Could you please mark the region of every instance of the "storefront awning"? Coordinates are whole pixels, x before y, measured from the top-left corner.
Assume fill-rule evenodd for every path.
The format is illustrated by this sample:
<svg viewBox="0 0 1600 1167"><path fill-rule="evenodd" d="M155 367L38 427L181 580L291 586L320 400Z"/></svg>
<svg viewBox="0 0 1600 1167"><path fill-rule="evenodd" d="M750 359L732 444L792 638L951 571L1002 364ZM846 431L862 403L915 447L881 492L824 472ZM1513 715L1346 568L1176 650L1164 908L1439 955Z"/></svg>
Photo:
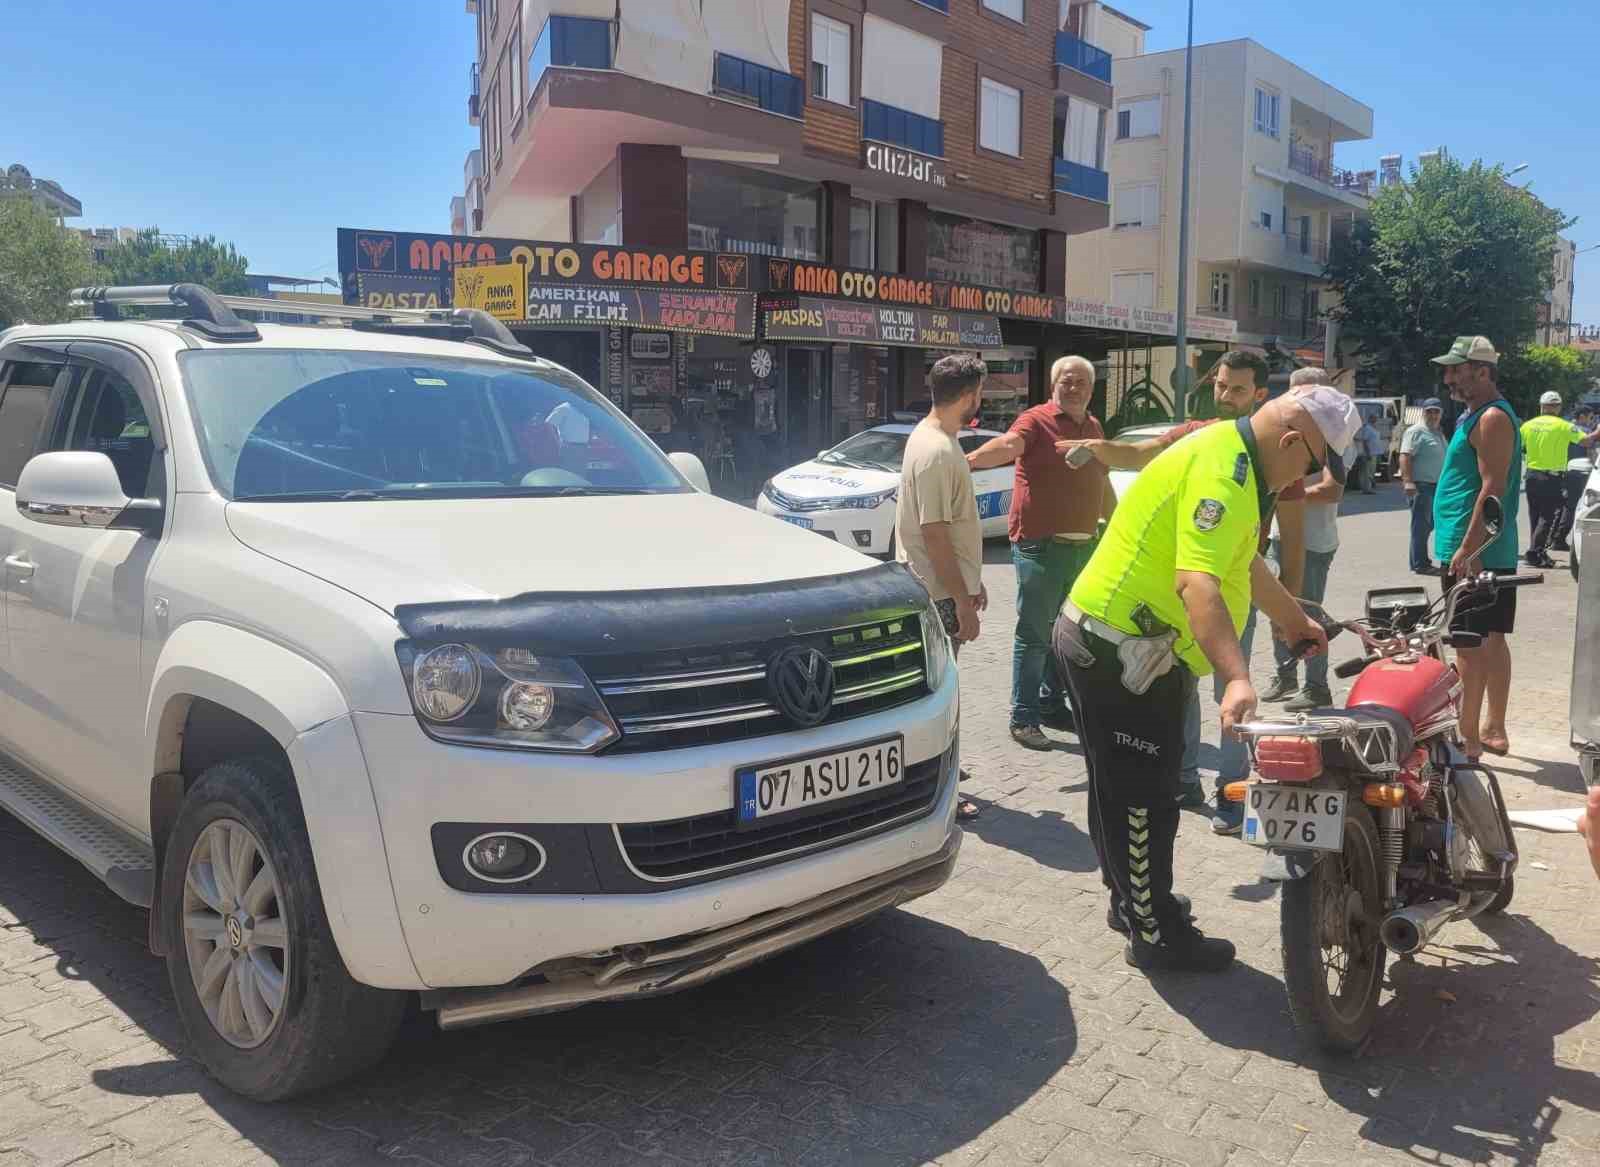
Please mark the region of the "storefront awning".
<svg viewBox="0 0 1600 1167"><path fill-rule="evenodd" d="M774 340L813 341L957 349L999 348L1003 343L999 319L993 315L909 307L894 307L800 296L787 307L764 311L765 337Z"/></svg>
<svg viewBox="0 0 1600 1167"><path fill-rule="evenodd" d="M603 325L624 326L747 339L755 337L756 295L747 292L689 291L636 287L530 283L527 289L526 319L507 323L564 327Z"/></svg>

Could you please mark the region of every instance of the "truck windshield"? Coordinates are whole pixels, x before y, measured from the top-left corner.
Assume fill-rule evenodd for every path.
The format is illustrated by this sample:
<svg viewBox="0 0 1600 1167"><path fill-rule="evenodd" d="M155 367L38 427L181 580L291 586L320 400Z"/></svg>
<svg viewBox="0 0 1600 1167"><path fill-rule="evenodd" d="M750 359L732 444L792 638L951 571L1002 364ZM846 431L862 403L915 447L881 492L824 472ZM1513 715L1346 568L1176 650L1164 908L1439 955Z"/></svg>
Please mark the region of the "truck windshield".
<svg viewBox="0 0 1600 1167"><path fill-rule="evenodd" d="M445 357L341 350L281 350L185 352L180 361L204 454L217 491L239 501L312 501L384 498L527 496L680 492L691 489L659 449L629 424L619 411L580 379L559 369Z"/></svg>

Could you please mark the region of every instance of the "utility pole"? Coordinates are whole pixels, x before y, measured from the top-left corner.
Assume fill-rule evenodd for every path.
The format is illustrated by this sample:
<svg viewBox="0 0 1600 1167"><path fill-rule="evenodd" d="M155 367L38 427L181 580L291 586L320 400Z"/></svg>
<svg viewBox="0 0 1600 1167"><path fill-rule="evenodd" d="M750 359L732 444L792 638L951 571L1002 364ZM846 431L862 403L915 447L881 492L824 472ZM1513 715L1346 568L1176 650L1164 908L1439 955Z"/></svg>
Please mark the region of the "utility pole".
<svg viewBox="0 0 1600 1167"><path fill-rule="evenodd" d="M1187 323L1188 299L1187 275L1188 257L1192 96L1192 61L1194 10L1193 0L1189 0L1185 59L1184 111L1176 315L1175 330L1176 355L1174 413L1176 421L1185 421L1189 380Z"/></svg>

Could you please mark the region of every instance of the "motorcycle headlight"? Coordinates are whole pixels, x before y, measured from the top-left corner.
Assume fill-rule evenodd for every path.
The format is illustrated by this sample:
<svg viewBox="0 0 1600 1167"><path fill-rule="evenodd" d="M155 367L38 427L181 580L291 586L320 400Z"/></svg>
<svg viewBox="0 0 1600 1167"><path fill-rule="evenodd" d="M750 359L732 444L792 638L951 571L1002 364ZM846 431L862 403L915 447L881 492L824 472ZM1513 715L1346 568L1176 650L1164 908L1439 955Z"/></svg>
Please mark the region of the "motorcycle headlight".
<svg viewBox="0 0 1600 1167"><path fill-rule="evenodd" d="M925 604L921 616L922 632L927 683L930 692L937 690L941 685L954 655L950 640L934 602L930 598Z"/></svg>
<svg viewBox="0 0 1600 1167"><path fill-rule="evenodd" d="M888 502L895 500L897 495L897 487L868 495L854 496L839 499L835 505L845 509L874 509Z"/></svg>
<svg viewBox="0 0 1600 1167"><path fill-rule="evenodd" d="M419 723L430 736L444 742L575 753L593 752L621 736L616 725L581 668L570 658L540 655L522 648L487 649L459 642L433 646L404 640L397 647L397 655Z"/></svg>

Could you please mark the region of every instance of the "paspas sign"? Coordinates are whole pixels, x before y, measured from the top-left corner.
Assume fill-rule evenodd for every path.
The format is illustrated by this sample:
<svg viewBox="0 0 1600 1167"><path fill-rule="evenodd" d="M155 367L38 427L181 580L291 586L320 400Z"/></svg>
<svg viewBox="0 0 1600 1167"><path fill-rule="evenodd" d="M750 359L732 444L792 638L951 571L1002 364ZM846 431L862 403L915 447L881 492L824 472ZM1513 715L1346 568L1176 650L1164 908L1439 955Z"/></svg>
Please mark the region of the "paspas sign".
<svg viewBox="0 0 1600 1167"><path fill-rule="evenodd" d="M475 266L457 266L454 271L454 303L456 307L481 309L501 320L520 321L526 316L527 269L522 263L510 262Z"/></svg>
<svg viewBox="0 0 1600 1167"><path fill-rule="evenodd" d="M765 314L765 328L768 339L807 340L935 348L969 349L1001 347L1002 343L999 321L994 316L923 309L875 306L801 297L796 307L768 310Z"/></svg>
<svg viewBox="0 0 1600 1167"><path fill-rule="evenodd" d="M946 186L947 181L945 164L943 160L920 154L895 146L874 142L863 142L863 165L867 169L895 177L904 178L942 188Z"/></svg>
<svg viewBox="0 0 1600 1167"><path fill-rule="evenodd" d="M618 325L751 339L755 331L755 294L732 292L679 292L664 289L538 284L528 285L525 322L540 325Z"/></svg>

